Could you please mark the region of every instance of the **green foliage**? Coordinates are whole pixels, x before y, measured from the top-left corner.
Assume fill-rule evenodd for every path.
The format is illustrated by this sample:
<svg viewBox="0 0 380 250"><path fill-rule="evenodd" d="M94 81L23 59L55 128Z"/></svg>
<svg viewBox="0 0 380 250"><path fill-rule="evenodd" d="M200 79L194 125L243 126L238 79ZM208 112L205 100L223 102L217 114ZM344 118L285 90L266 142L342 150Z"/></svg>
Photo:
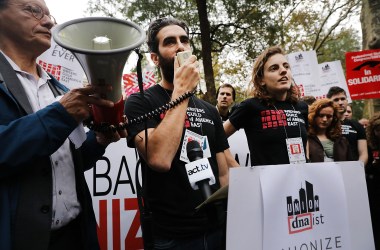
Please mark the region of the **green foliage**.
<svg viewBox="0 0 380 250"><path fill-rule="evenodd" d="M210 34L201 34L196 0L90 0L88 10L90 14L101 13L107 16L120 17L135 22L146 29L151 21L159 17L172 16L186 21L190 27L193 52L201 60L201 35L211 40L211 53L213 60L212 66L216 84L228 82L239 88L238 96L247 91L253 61L262 50L271 45L280 45L288 52L292 52L304 50L316 50L320 62L336 60L341 60L344 66L344 52L358 49L359 39L357 33L345 23L351 16L358 13L360 5L360 0L228 0L207 0L207 13L210 26Z"/></svg>
<svg viewBox="0 0 380 250"><path fill-rule="evenodd" d="M363 118L364 108L365 104L364 100L354 100L352 103L352 109L353 115L352 119L357 120L361 120L359 119Z"/></svg>
<svg viewBox="0 0 380 250"><path fill-rule="evenodd" d="M345 59L345 53L347 52L360 50L360 43L361 41L358 35L357 31L351 28L347 29L343 29L338 33L334 34L328 39L326 41L324 45L320 50L318 54L318 60L320 63L337 60L341 61L344 72L346 68Z"/></svg>

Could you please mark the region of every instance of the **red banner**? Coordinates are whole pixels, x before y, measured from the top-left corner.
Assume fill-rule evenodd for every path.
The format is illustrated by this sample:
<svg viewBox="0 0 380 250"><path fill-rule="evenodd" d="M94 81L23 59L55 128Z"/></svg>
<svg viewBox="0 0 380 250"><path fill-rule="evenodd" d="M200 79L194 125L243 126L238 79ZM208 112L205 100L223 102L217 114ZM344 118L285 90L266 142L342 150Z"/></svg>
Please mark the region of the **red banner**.
<svg viewBox="0 0 380 250"><path fill-rule="evenodd" d="M347 83L352 100L363 99L367 99L380 98L380 49L377 50L369 50L354 52L350 52L346 53L346 75Z"/></svg>
<svg viewBox="0 0 380 250"><path fill-rule="evenodd" d="M137 73L131 73L127 74L123 74L123 87L125 96L127 97L133 93L139 92L138 80ZM155 72L149 71L143 73L142 78L143 76L143 86L144 90L156 84L156 81L154 73Z"/></svg>

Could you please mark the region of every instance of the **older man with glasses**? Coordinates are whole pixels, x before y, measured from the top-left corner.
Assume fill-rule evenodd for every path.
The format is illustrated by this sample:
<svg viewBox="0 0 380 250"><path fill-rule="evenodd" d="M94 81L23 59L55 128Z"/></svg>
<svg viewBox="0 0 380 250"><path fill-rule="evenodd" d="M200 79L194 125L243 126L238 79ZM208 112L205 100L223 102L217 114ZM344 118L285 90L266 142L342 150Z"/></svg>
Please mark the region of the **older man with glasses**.
<svg viewBox="0 0 380 250"><path fill-rule="evenodd" d="M70 91L36 64L36 58L51 46L51 28L56 23L43 0L0 0L0 171L0 250L39 249L99 249L96 230L96 222L91 203L91 198L84 177L84 171L94 166L97 160L103 155L108 144L126 136L126 130L102 133L91 131L85 134L83 142L73 141L72 132L81 128L79 125L90 116L90 106L93 104L106 107L113 107L114 103L94 96L109 91L109 87L102 88L93 86L76 89Z"/></svg>

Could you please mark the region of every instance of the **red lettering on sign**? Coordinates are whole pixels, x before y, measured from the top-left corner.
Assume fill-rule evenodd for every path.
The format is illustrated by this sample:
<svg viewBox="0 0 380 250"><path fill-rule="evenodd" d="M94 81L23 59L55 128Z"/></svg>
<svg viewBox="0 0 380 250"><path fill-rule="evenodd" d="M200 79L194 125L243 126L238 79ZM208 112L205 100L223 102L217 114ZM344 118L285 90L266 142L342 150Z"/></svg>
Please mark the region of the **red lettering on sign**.
<svg viewBox="0 0 380 250"><path fill-rule="evenodd" d="M110 214L112 223L112 250L120 250L122 246L121 247L121 242L124 241L124 249L128 250L132 250L143 249L143 242L142 237L137 237L137 234L140 228L140 213L138 209L138 205L137 198L125 198L124 201L124 211L136 211L134 218L125 238L121 234L121 210L120 199L112 199L112 214ZM107 214L108 216L107 203L110 200L99 200L99 222L97 228L97 232L100 246L101 250L108 250L108 230L107 223L108 221Z"/></svg>

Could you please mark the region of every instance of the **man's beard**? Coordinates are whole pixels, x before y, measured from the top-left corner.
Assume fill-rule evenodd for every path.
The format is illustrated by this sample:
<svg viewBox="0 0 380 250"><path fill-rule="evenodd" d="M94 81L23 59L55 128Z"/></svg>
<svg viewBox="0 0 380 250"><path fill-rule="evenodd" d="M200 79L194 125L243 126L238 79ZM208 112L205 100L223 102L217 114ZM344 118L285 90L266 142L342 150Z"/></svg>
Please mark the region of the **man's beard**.
<svg viewBox="0 0 380 250"><path fill-rule="evenodd" d="M174 78L174 58L165 58L158 53L158 59L162 74L163 74L163 78L168 82L173 84Z"/></svg>

